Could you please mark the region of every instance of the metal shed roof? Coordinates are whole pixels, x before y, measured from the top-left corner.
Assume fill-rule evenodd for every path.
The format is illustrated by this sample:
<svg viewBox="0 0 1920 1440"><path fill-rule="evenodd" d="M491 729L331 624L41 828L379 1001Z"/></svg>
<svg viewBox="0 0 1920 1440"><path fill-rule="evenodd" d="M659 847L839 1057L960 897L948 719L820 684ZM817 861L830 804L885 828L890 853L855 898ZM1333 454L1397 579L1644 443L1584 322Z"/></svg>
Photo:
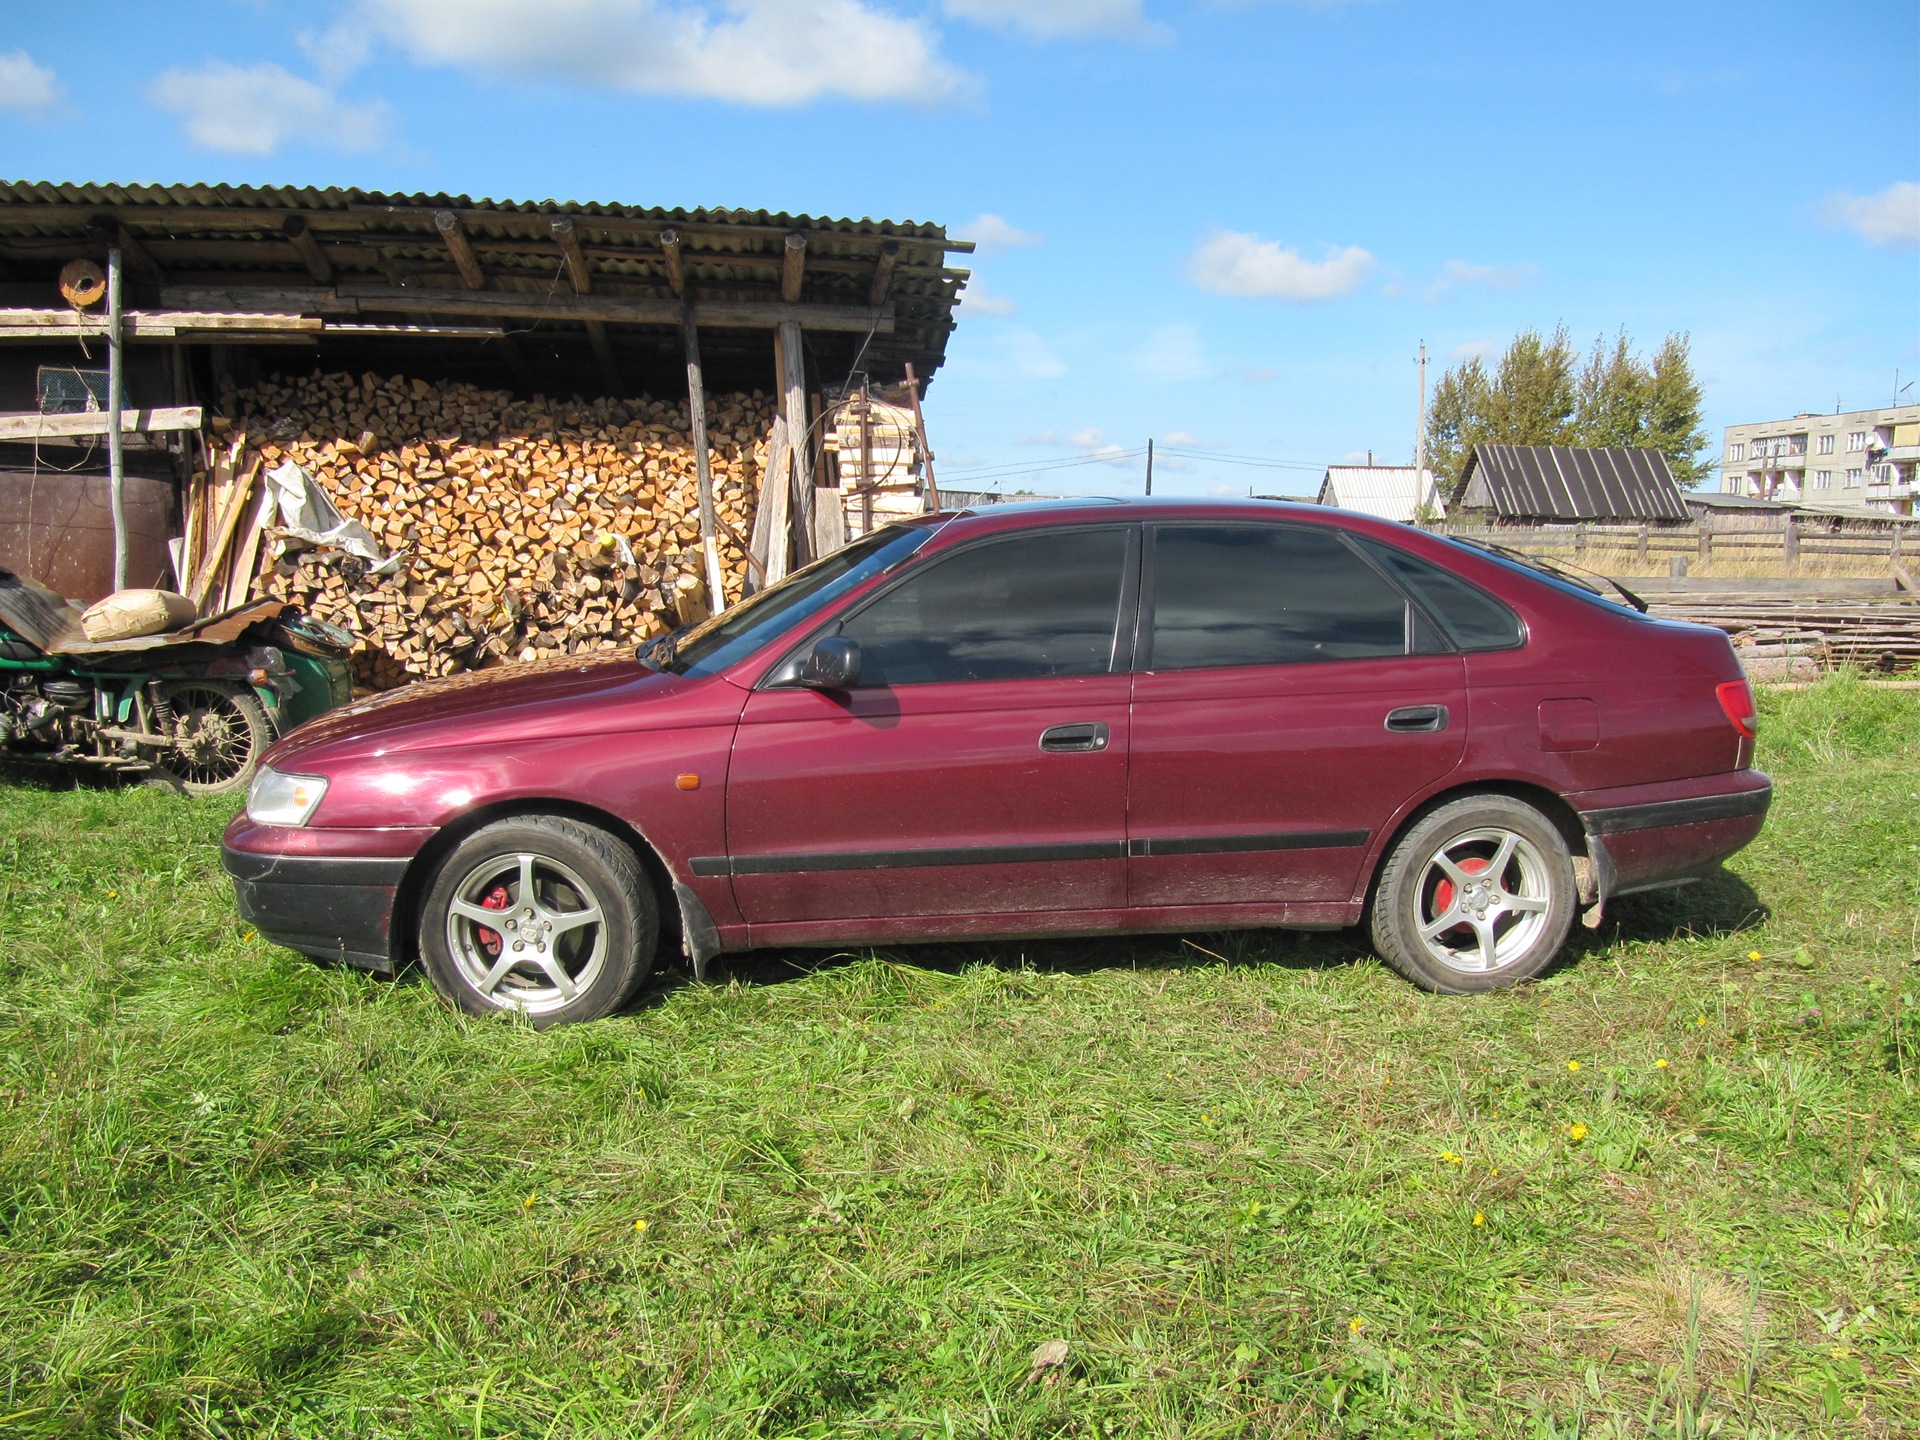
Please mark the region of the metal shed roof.
<svg viewBox="0 0 1920 1440"><path fill-rule="evenodd" d="M1690 516L1665 454L1651 448L1534 446L1483 444L1474 446L1455 496L1456 507L1490 511L1502 519L1557 521L1596 520L1688 520Z"/></svg>
<svg viewBox="0 0 1920 1440"><path fill-rule="evenodd" d="M1335 506L1402 523L1413 523L1424 501L1436 519L1444 516L1445 507L1430 470L1418 471L1412 466L1327 466L1318 498L1319 504Z"/></svg>

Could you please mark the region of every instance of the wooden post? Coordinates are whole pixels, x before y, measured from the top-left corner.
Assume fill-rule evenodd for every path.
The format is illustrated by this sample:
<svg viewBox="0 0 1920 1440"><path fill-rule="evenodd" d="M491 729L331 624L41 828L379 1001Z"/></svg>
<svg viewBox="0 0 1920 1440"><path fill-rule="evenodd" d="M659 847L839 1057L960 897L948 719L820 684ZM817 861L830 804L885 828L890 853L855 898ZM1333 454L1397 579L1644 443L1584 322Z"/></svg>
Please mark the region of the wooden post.
<svg viewBox="0 0 1920 1440"><path fill-rule="evenodd" d="M804 564L812 559L813 511L813 486L810 447L811 438L805 382L805 362L801 327L798 321L780 321L776 329L776 364L781 395L781 413L786 420L791 456L791 532L796 563Z"/></svg>
<svg viewBox="0 0 1920 1440"><path fill-rule="evenodd" d="M697 331L692 304L689 299L683 308L683 330L689 397L691 437L695 455L699 526L711 612L717 614L727 607L717 546L703 379Z"/></svg>
<svg viewBox="0 0 1920 1440"><path fill-rule="evenodd" d="M1795 517L1791 514L1786 517L1784 536L1784 557L1787 568L1792 571L1798 568L1799 558L1799 532Z"/></svg>
<svg viewBox="0 0 1920 1440"><path fill-rule="evenodd" d="M1712 559L1713 549L1712 531L1704 522L1699 529L1697 544L1698 559L1704 564Z"/></svg>
<svg viewBox="0 0 1920 1440"><path fill-rule="evenodd" d="M124 371L121 301L122 281L121 251L116 247L108 251L107 282L109 365L108 437L110 501L114 540L114 587L116 591L126 588L128 559L124 491L122 416L122 394Z"/></svg>
<svg viewBox="0 0 1920 1440"><path fill-rule="evenodd" d="M926 468L927 488L931 511L938 512L942 507L934 470L934 455L928 438L920 401L920 384L910 361L905 364L905 373Z"/></svg>
<svg viewBox="0 0 1920 1440"><path fill-rule="evenodd" d="M1638 526L1637 535L1637 559L1643 564L1648 560L1650 528L1648 523L1643 522Z"/></svg>
<svg viewBox="0 0 1920 1440"><path fill-rule="evenodd" d="M662 253L662 262L673 294L678 297L684 293L684 275L682 263L682 240L676 229L667 228L660 231L659 237Z"/></svg>
<svg viewBox="0 0 1920 1440"><path fill-rule="evenodd" d="M783 248L781 282L782 300L789 304L798 302L802 289L808 238L801 232L791 232L785 238Z"/></svg>

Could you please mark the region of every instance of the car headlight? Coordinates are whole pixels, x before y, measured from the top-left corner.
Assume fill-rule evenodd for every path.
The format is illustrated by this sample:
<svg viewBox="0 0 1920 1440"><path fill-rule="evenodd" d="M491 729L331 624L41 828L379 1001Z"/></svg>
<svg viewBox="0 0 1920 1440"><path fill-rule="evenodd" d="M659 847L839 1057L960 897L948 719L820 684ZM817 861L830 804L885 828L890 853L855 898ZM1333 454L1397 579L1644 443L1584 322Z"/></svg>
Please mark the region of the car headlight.
<svg viewBox="0 0 1920 1440"><path fill-rule="evenodd" d="M251 784L246 805L247 818L258 824L282 826L302 826L326 795L329 781L321 777L282 773L262 765Z"/></svg>

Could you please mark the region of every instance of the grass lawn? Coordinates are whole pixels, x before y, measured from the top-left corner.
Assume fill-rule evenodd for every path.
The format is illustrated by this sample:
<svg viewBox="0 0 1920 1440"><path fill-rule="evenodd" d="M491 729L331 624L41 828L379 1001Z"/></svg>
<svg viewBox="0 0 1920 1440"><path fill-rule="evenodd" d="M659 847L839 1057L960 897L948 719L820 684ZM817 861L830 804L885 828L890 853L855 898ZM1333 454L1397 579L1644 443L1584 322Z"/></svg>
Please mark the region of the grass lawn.
<svg viewBox="0 0 1920 1440"><path fill-rule="evenodd" d="M326 969L251 936L235 914L215 841L233 806L130 791L0 785L0 1434L11 1436L1376 1436L1381 1438L1920 1435L1920 972L1920 695L1837 682L1763 699L1763 763L1780 786L1767 832L1713 884L1625 901L1542 982L1489 998L1432 998L1395 979L1350 936L1257 934L735 959L705 988L668 966L631 1014L549 1034L443 1011L424 984Z"/></svg>

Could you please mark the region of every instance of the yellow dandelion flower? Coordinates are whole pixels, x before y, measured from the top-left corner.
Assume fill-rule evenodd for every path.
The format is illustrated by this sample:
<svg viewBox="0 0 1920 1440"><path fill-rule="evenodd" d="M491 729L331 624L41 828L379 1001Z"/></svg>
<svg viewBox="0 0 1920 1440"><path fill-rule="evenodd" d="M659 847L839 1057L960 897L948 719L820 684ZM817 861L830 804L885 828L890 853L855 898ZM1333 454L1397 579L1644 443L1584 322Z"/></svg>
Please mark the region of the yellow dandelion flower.
<svg viewBox="0 0 1920 1440"><path fill-rule="evenodd" d="M1654 1063L1656 1068L1664 1070L1670 1068L1670 1062L1666 1057L1660 1057Z"/></svg>
<svg viewBox="0 0 1920 1440"><path fill-rule="evenodd" d="M1567 1133L1572 1141L1576 1143L1582 1142L1588 1134L1588 1128L1584 1123L1576 1122L1567 1127Z"/></svg>
<svg viewBox="0 0 1920 1440"><path fill-rule="evenodd" d="M1476 1210L1473 1215L1471 1224L1476 1227L1481 1227L1485 1225L1485 1217L1483 1212Z"/></svg>
<svg viewBox="0 0 1920 1440"><path fill-rule="evenodd" d="M118 891L109 891L107 895L107 899L115 899L118 895Z"/></svg>
<svg viewBox="0 0 1920 1440"><path fill-rule="evenodd" d="M635 1233L643 1233L648 1227L648 1221L642 1217L633 1222L633 1229Z"/></svg>
<svg viewBox="0 0 1920 1440"><path fill-rule="evenodd" d="M1215 1124L1215 1117L1210 1113L1203 1112L1201 1119L1204 1124L1210 1127Z"/></svg>
<svg viewBox="0 0 1920 1440"><path fill-rule="evenodd" d="M523 1210L529 1210L534 1207L538 1198L538 1191L530 1193L523 1201L522 1206Z"/></svg>
<svg viewBox="0 0 1920 1440"><path fill-rule="evenodd" d="M1578 1073L1581 1069L1581 1063L1576 1059L1567 1061L1567 1068L1570 1073Z"/></svg>
<svg viewBox="0 0 1920 1440"><path fill-rule="evenodd" d="M1350 1319L1348 1326L1351 1335L1356 1337L1362 1334L1368 1326L1363 1317L1355 1316Z"/></svg>
<svg viewBox="0 0 1920 1440"><path fill-rule="evenodd" d="M1747 958L1751 961L1757 962L1763 959L1762 952L1756 950L1748 952Z"/></svg>
<svg viewBox="0 0 1920 1440"><path fill-rule="evenodd" d="M1497 1167L1495 1167L1490 1169L1490 1176L1493 1178L1498 1178L1500 1172Z"/></svg>
<svg viewBox="0 0 1920 1440"><path fill-rule="evenodd" d="M1697 1017L1695 1023L1697 1027L1704 1027L1708 1024L1708 1020L1706 1016L1702 1015Z"/></svg>

